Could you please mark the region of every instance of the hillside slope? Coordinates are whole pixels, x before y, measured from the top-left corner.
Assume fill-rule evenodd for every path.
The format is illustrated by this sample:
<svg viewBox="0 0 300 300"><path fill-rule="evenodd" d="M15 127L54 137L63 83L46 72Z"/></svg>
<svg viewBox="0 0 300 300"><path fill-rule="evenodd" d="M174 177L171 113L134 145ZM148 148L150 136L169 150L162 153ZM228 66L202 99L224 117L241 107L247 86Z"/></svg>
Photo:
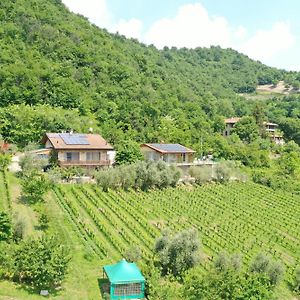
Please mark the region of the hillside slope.
<svg viewBox="0 0 300 300"><path fill-rule="evenodd" d="M80 115L87 115L98 120L102 133L115 144L126 137L140 141L153 141L166 138L157 134L158 129L170 126L181 130L176 135L180 141L191 145L200 139L199 131L211 133L216 115L231 116L237 113L234 103L240 99L236 92L253 92L258 83L267 83L279 80L286 76L293 76L283 71L268 67L230 49L221 49L220 47L200 48L193 50L172 48L159 51L153 46L146 46L134 40L129 40L122 36L111 34L91 24L83 17L69 12L59 0L2 0L0 7L0 42L1 46L0 59L0 107L6 107L13 104L40 105L59 106L65 109L78 109ZM9 126L0 122L0 133L12 142L16 142ZM59 121L60 125L50 129L59 130L67 126ZM46 121L38 132L48 130ZM170 116L172 121L165 120L165 116ZM43 112L46 107L40 107Z"/></svg>

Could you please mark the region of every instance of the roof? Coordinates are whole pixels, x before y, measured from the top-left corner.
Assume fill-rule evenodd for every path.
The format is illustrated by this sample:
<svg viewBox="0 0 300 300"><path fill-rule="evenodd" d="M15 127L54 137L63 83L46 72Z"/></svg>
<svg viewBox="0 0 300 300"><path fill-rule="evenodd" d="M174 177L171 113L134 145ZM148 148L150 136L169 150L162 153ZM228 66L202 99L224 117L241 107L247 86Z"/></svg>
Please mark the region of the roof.
<svg viewBox="0 0 300 300"><path fill-rule="evenodd" d="M234 124L241 120L241 117L231 117L233 118L229 118L224 120L226 124ZM264 122L263 121L264 125L273 126L278 126L278 124L269 122Z"/></svg>
<svg viewBox="0 0 300 300"><path fill-rule="evenodd" d="M93 150L113 150L113 147L104 139L98 134L90 134L68 133L46 133L43 142L45 145L48 139L52 145L54 149L59 150L66 150L70 149L74 150L78 149Z"/></svg>
<svg viewBox="0 0 300 300"><path fill-rule="evenodd" d="M148 143L140 145L143 146L141 147L145 146L150 148L156 151L164 154L167 153L195 153L195 151L184 146L179 144L155 144L157 143L151 144L146 144Z"/></svg>
<svg viewBox="0 0 300 300"><path fill-rule="evenodd" d="M274 127L278 126L278 124L269 122L264 122L264 125L271 126L276 126Z"/></svg>
<svg viewBox="0 0 300 300"><path fill-rule="evenodd" d="M234 117L226 119L225 118L225 123L228 124L234 124L241 120L241 118L239 117Z"/></svg>
<svg viewBox="0 0 300 300"><path fill-rule="evenodd" d="M139 269L136 265L135 263L129 263L124 259L121 260L121 261L115 264L111 265L107 265L103 267L104 270L110 282L111 283L115 284L119 284L127 282L144 282L145 280Z"/></svg>

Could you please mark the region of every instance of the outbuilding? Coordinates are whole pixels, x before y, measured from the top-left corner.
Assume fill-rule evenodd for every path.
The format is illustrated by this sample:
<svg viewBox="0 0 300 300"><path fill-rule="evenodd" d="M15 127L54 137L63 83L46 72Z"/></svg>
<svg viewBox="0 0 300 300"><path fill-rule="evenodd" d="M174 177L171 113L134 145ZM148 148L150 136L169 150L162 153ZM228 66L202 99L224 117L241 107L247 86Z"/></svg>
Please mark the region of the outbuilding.
<svg viewBox="0 0 300 300"><path fill-rule="evenodd" d="M109 282L110 292L110 299L143 299L145 296L145 279L136 264L127 262L124 258L121 261L115 264L111 265L107 265L103 267L103 271L104 275L108 278Z"/></svg>

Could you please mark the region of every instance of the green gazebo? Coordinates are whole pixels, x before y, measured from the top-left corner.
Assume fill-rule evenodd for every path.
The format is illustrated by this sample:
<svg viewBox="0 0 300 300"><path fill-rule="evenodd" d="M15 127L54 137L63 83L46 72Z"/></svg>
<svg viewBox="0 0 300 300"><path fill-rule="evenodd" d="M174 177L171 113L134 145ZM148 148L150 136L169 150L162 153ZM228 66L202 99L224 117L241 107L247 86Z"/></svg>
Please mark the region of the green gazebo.
<svg viewBox="0 0 300 300"><path fill-rule="evenodd" d="M104 276L105 274L109 280L110 288L110 299L139 299L144 298L145 283L145 279L138 268L135 263L128 263L124 258L121 261L115 264L111 265L107 265L103 267Z"/></svg>

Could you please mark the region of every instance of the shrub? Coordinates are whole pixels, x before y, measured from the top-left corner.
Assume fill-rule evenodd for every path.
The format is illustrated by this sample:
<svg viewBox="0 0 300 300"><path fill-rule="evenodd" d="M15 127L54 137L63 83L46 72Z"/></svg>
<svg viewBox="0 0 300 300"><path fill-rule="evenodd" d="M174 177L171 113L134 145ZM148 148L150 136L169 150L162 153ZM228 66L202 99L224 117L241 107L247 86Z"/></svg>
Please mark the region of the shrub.
<svg viewBox="0 0 300 300"><path fill-rule="evenodd" d="M2 171L6 170L9 165L11 161L11 156L8 154L6 154L0 153L0 171Z"/></svg>
<svg viewBox="0 0 300 300"><path fill-rule="evenodd" d="M23 176L21 184L22 184L22 195L27 202L31 203L35 203L43 200L43 196L50 188L50 183L44 174L36 171L33 171Z"/></svg>
<svg viewBox="0 0 300 300"><path fill-rule="evenodd" d="M198 184L202 184L208 182L212 180L212 167L208 166L202 166L200 167L194 166L189 169L189 174L190 176L195 178L195 182Z"/></svg>
<svg viewBox="0 0 300 300"><path fill-rule="evenodd" d="M70 258L68 249L53 237L42 237L36 240L29 240L22 243L16 248L13 254L14 268L14 279L20 282L26 283L35 288L42 289L50 289L60 285L63 278L64 278Z"/></svg>
<svg viewBox="0 0 300 300"><path fill-rule="evenodd" d="M259 253L255 258L250 267L250 272L257 273L265 274L269 280L271 285L276 285L279 283L283 276L284 272L284 268L282 264L280 262L272 260L270 257L262 253Z"/></svg>
<svg viewBox="0 0 300 300"><path fill-rule="evenodd" d="M26 223L22 216L18 215L16 217L16 221L14 222L13 231L13 240L18 243L19 242L25 237L26 227Z"/></svg>
<svg viewBox="0 0 300 300"><path fill-rule="evenodd" d="M10 219L7 213L3 212L0 212L0 241L6 241L10 239L11 237L12 231Z"/></svg>
<svg viewBox="0 0 300 300"><path fill-rule="evenodd" d="M196 230L191 229L180 232L173 236L168 232L163 233L163 235L156 241L154 249L157 254L158 255L163 274L170 273L175 276L181 275L185 271L196 265L199 261L199 248L200 244Z"/></svg>

